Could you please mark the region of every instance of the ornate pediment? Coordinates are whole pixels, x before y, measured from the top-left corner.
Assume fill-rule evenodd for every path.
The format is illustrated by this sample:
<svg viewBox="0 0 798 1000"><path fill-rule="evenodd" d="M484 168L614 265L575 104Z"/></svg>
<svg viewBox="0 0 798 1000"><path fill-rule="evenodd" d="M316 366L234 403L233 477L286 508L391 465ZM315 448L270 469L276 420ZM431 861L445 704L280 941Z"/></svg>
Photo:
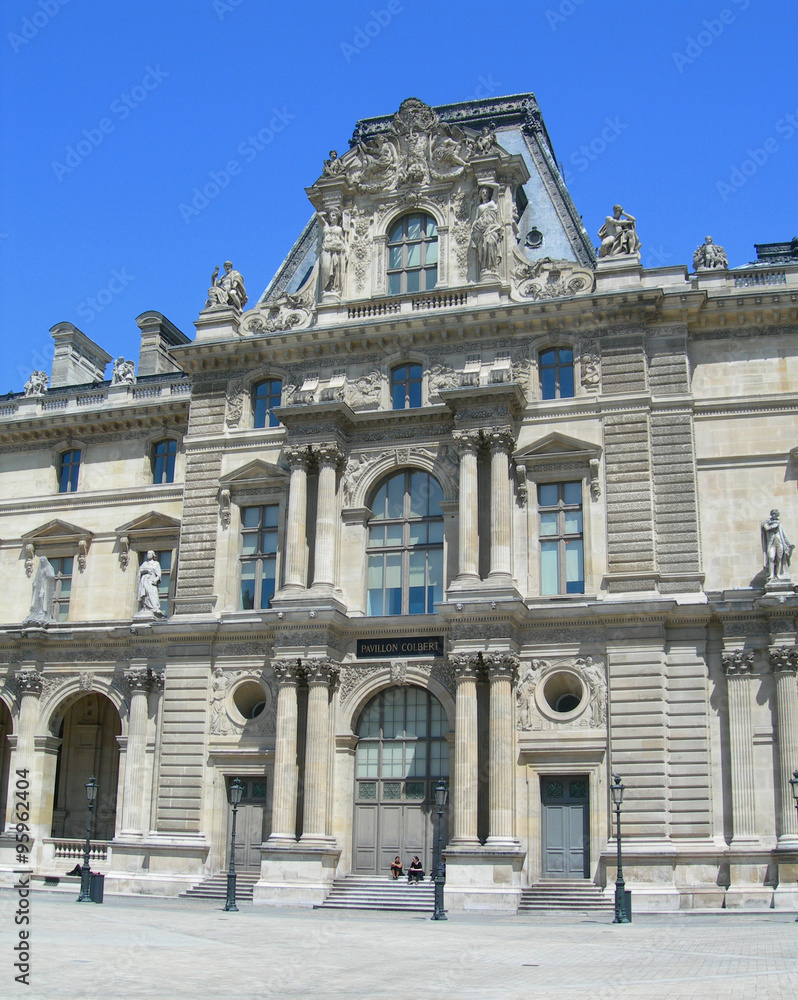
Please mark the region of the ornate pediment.
<svg viewBox="0 0 798 1000"><path fill-rule="evenodd" d="M593 271L573 261L552 259L548 257L532 262L523 257L519 251L514 248L511 281L513 298L518 301L554 299L592 291L594 283Z"/></svg>
<svg viewBox="0 0 798 1000"><path fill-rule="evenodd" d="M93 537L92 532L59 519L53 519L44 525L22 536L22 541L27 544L32 544L38 547L46 544L53 545L65 545L76 544L79 539L89 540Z"/></svg>

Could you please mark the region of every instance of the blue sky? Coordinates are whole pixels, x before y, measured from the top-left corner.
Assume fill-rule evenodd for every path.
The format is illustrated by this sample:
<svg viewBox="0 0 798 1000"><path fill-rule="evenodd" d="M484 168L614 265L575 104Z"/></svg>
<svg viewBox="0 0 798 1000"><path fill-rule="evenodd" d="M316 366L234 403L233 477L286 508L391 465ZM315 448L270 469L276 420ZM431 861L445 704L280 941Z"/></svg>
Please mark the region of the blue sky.
<svg viewBox="0 0 798 1000"><path fill-rule="evenodd" d="M2 174L0 178L0 253L8 284L2 297L0 391L20 390L32 368L51 368L53 324L70 320L114 356L138 357L137 315L150 308L162 312L191 337L213 268L229 257L245 277L251 304L260 295L311 213L304 189L316 179L329 148L345 151L356 119L395 111L408 95L435 105L483 96L535 92L573 197L592 237L616 200L637 217L644 266L687 264L706 233L726 247L732 267L753 259L753 243L788 240L798 233L796 190L798 154L797 5L776 0L581 0L431 4L414 0L272 3L255 0L140 0L132 4L83 0L6 0L0 11ZM215 177L219 194L193 204L195 193Z"/></svg>

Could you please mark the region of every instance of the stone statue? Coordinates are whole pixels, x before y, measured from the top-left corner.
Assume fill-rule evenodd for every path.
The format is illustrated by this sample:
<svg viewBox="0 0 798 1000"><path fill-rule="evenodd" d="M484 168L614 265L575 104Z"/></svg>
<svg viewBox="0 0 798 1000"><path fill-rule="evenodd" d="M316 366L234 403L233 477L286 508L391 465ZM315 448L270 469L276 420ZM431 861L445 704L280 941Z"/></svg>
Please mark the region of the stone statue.
<svg viewBox="0 0 798 1000"><path fill-rule="evenodd" d="M499 216L498 207L489 188L484 186L480 191L480 203L477 209L477 215L472 227L471 238L471 244L476 248L480 278L487 273L496 274L501 258L501 250L502 228Z"/></svg>
<svg viewBox="0 0 798 1000"><path fill-rule="evenodd" d="M321 289L323 293L331 293L340 294L342 290L344 257L346 246L345 236L341 223L341 217L339 211L333 210L329 214L329 218L324 227L320 259ZM320 213L323 222L325 217Z"/></svg>
<svg viewBox="0 0 798 1000"><path fill-rule="evenodd" d="M220 279L218 278L219 270L218 266L214 269L211 286L209 290L205 308L220 308L233 307L236 311L241 312L246 304L247 296L242 275L234 269L231 261L224 261L225 272Z"/></svg>
<svg viewBox="0 0 798 1000"><path fill-rule="evenodd" d="M135 618L164 618L165 616L161 610L158 586L161 580L161 568L156 558L154 551L150 550L146 553L146 558L139 567L138 574L138 586L137 590L138 608Z"/></svg>
<svg viewBox="0 0 798 1000"><path fill-rule="evenodd" d="M49 376L44 371L34 370L25 384L24 389L24 394L26 397L43 395L46 392L49 380Z"/></svg>
<svg viewBox="0 0 798 1000"><path fill-rule="evenodd" d="M789 540L780 521L780 513L778 509L772 509L769 518L761 523L761 537L764 554L764 565L768 572L767 582L780 581L790 581L789 567L792 553L795 547Z"/></svg>
<svg viewBox="0 0 798 1000"><path fill-rule="evenodd" d="M497 145L496 135L491 129L486 126L483 127L480 135L475 139L475 148L478 155L488 155L494 150Z"/></svg>
<svg viewBox="0 0 798 1000"><path fill-rule="evenodd" d="M210 718L210 735L228 735L231 731L231 725L226 710L226 699L230 678L226 676L221 667L215 667L212 684Z"/></svg>
<svg viewBox="0 0 798 1000"><path fill-rule="evenodd" d="M350 181L358 186L361 190L372 193L389 188L396 179L398 158L397 150L394 144L381 135L377 135L372 141L359 143L357 147L357 158L353 165Z"/></svg>
<svg viewBox="0 0 798 1000"><path fill-rule="evenodd" d="M43 626L54 623L58 620L53 616L56 577L53 569L46 556L40 556L38 566L33 580L31 604L29 612L22 625L38 625Z"/></svg>
<svg viewBox="0 0 798 1000"><path fill-rule="evenodd" d="M121 356L114 361L111 385L129 385L136 383L135 364L132 360L126 360Z"/></svg>
<svg viewBox="0 0 798 1000"><path fill-rule="evenodd" d="M339 159L338 154L336 150L330 150L328 159L324 161L323 170L323 176L334 177L341 173L344 169L344 165L341 159Z"/></svg>
<svg viewBox="0 0 798 1000"><path fill-rule="evenodd" d="M641 245L636 233L636 218L624 212L621 205L616 204L613 208L613 215L605 217L605 222L598 233L601 243L599 251L599 257L620 256L633 254L639 251Z"/></svg>
<svg viewBox="0 0 798 1000"><path fill-rule="evenodd" d="M698 247L694 253L693 258L693 262L695 270L704 269L728 269L728 261L726 253L723 247L715 245L711 236L706 236L704 244Z"/></svg>

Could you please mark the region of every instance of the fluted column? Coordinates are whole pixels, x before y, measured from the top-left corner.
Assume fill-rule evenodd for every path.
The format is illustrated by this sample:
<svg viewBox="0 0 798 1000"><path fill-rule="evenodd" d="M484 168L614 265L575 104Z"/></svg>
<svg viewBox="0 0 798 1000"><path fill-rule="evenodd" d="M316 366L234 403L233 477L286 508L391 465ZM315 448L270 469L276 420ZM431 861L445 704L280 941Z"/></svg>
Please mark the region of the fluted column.
<svg viewBox="0 0 798 1000"><path fill-rule="evenodd" d="M512 447L512 437L508 431L496 430L491 433L488 438L491 459L490 472L491 494L491 547L489 579L499 583L509 583L511 579L511 536L510 497L511 489L509 467L509 454Z"/></svg>
<svg viewBox="0 0 798 1000"><path fill-rule="evenodd" d="M130 707L125 765L121 829L121 836L141 836L146 833L144 811L144 797L146 781L146 751L149 695L153 685L153 675L147 667L131 667L125 671L124 677L130 692Z"/></svg>
<svg viewBox="0 0 798 1000"><path fill-rule="evenodd" d="M456 655L449 656L454 672L456 685L453 802L454 808L452 846L477 846L478 786L478 748L477 673L478 662L476 654Z"/></svg>
<svg viewBox="0 0 798 1000"><path fill-rule="evenodd" d="M754 666L754 653L739 651L722 653L722 662L727 678L729 729L731 757L731 777L733 832L732 847L736 842L757 840L756 822L755 783L753 751L753 736L749 681Z"/></svg>
<svg viewBox="0 0 798 1000"><path fill-rule="evenodd" d="M514 722L513 683L518 667L518 657L507 653L487 654L482 654L483 663L487 669L490 687L489 698L489 834L487 846L518 846L514 836L514 805L513 784L515 728Z"/></svg>
<svg viewBox="0 0 798 1000"><path fill-rule="evenodd" d="M300 673L300 667L297 659L274 660L272 664L277 679L278 689L276 719L272 822L270 841L296 841L298 772L297 765L297 732L298 710L297 691Z"/></svg>
<svg viewBox="0 0 798 1000"><path fill-rule="evenodd" d="M40 698L43 687L41 671L33 667L26 667L15 672L13 682L17 689L20 705L16 734L16 743L11 766L8 793L8 821L16 825L15 809L14 780L18 773L20 778L28 781L28 795L30 846L39 845L42 838L51 836L55 767L55 753L60 740L54 741L49 750L37 751L36 733L40 715Z"/></svg>
<svg viewBox="0 0 798 1000"><path fill-rule="evenodd" d="M307 475L309 455L306 449L292 448L285 448L285 454L290 466L289 492L286 533L286 544L284 590L298 590L306 588L306 555Z"/></svg>
<svg viewBox="0 0 798 1000"><path fill-rule="evenodd" d="M317 499L314 574L313 587L333 588L334 583L335 557L337 530L336 484L337 470L342 458L341 451L335 443L319 445L315 447L319 470Z"/></svg>
<svg viewBox="0 0 798 1000"><path fill-rule="evenodd" d="M778 761L780 796L778 822L778 846L794 848L798 845L798 820L790 782L793 773L798 767L798 646L784 646L770 647L770 661L774 674L776 693L776 710Z"/></svg>
<svg viewBox="0 0 798 1000"><path fill-rule="evenodd" d="M480 437L478 432L458 431L453 434L460 458L459 507L459 546L458 581L479 581L478 502L478 469L477 462Z"/></svg>
<svg viewBox="0 0 798 1000"><path fill-rule="evenodd" d="M330 747L330 719L329 696L330 686L337 676L337 666L328 659L304 661L308 687L308 700L305 760L304 826L301 841L328 842L327 831L327 788Z"/></svg>

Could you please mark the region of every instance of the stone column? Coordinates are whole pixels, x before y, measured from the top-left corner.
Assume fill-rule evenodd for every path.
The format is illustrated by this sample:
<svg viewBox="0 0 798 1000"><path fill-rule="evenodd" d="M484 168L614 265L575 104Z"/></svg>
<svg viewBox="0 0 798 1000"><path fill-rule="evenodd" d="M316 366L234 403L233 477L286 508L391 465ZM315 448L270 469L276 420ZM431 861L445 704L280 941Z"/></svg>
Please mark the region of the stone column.
<svg viewBox="0 0 798 1000"><path fill-rule="evenodd" d="M453 803L453 833L450 843L454 846L478 846L477 828L478 786L478 724L476 683L478 662L476 654L455 655L449 657L454 670L456 685Z"/></svg>
<svg viewBox="0 0 798 1000"><path fill-rule="evenodd" d="M304 827L301 842L330 843L327 834L327 819L328 777L330 750L330 719L329 698L330 684L337 676L337 666L327 659L304 661L308 686L308 699L305 762Z"/></svg>
<svg viewBox="0 0 798 1000"><path fill-rule="evenodd" d="M731 759L731 779L733 830L732 847L741 842L757 840L756 822L755 783L753 751L753 735L750 700L749 679L753 671L754 653L739 650L722 654L723 667L727 677L729 726Z"/></svg>
<svg viewBox="0 0 798 1000"><path fill-rule="evenodd" d="M790 782L794 770L798 768L798 646L770 646L770 662L774 673L776 692L776 710L778 761L780 796L778 820L778 847L788 847L794 850L798 845L798 820Z"/></svg>
<svg viewBox="0 0 798 1000"><path fill-rule="evenodd" d="M123 673L130 692L130 710L124 776L124 788L120 836L141 837L148 831L149 819L145 814L144 806L146 777L146 754L149 694L153 686L153 675L147 667L133 666Z"/></svg>
<svg viewBox="0 0 798 1000"><path fill-rule="evenodd" d="M484 653L481 657L487 670L490 687L489 698L489 836L486 846L516 848L518 844L514 836L514 796L513 791L514 775L515 721L513 701L513 682L517 672L519 662L518 657L508 653Z"/></svg>
<svg viewBox="0 0 798 1000"><path fill-rule="evenodd" d="M299 660L286 659L272 661L278 685L276 720L272 815L272 825L269 841L294 843L296 839L298 778L297 757L297 728L298 712L297 691L300 673Z"/></svg>
<svg viewBox="0 0 798 1000"><path fill-rule="evenodd" d="M479 554L478 529L478 482L477 459L480 442L479 432L458 431L453 434L460 457L459 508L459 548L458 581L468 582L479 580L478 562Z"/></svg>
<svg viewBox="0 0 798 1000"><path fill-rule="evenodd" d="M306 558L307 476L309 454L306 449L287 447L285 453L290 465L289 495L287 516L284 590L303 590L306 586Z"/></svg>
<svg viewBox="0 0 798 1000"><path fill-rule="evenodd" d="M491 459L490 475L491 491L491 547L489 580L501 584L511 584L511 538L509 454L512 447L512 437L508 430L494 430L488 437Z"/></svg>
<svg viewBox="0 0 798 1000"><path fill-rule="evenodd" d="M14 789L17 771L27 771L25 778L29 783L28 791L30 847L36 851L29 856L33 859L40 856L42 838L51 836L54 791L54 753L62 741L36 737L40 711L40 697L43 687L41 671L33 667L25 667L16 672L12 682L16 685L20 702L20 708L16 731L16 740L10 767L7 814L9 822L16 823Z"/></svg>
<svg viewBox="0 0 798 1000"><path fill-rule="evenodd" d="M333 589L334 581L337 528L336 484L337 470L342 458L341 450L334 443L315 446L319 469L317 503L314 570L313 588Z"/></svg>

